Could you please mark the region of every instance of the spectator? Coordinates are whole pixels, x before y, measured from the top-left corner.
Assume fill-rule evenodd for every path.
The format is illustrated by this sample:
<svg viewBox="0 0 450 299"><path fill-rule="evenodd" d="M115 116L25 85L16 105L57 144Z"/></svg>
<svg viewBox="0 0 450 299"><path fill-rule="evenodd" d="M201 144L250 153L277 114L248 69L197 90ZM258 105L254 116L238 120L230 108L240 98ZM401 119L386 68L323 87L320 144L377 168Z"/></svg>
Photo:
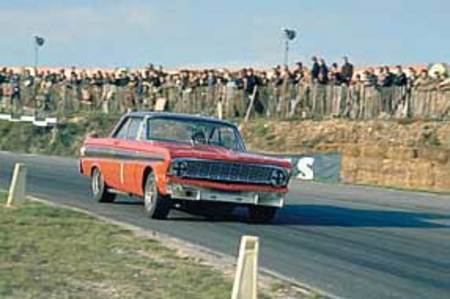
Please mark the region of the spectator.
<svg viewBox="0 0 450 299"><path fill-rule="evenodd" d="M207 86L211 87L215 85L216 85L217 81L217 77L214 71L213 70L209 70L208 74L207 75Z"/></svg>
<svg viewBox="0 0 450 299"><path fill-rule="evenodd" d="M20 93L21 95L20 80L20 75L12 72L12 70L10 70L10 81L12 93L11 94L11 105L13 108L13 113L18 113L20 112L21 104L20 99L21 101Z"/></svg>
<svg viewBox="0 0 450 299"><path fill-rule="evenodd" d="M407 77L405 73L400 65L397 65L396 70L397 70L396 74L394 78L394 85L397 86L406 86L407 84Z"/></svg>
<svg viewBox="0 0 450 299"><path fill-rule="evenodd" d="M304 77L304 70L303 65L301 62L297 62L293 71L292 75L293 79L293 83L299 83Z"/></svg>
<svg viewBox="0 0 450 299"><path fill-rule="evenodd" d="M98 70L94 71L82 70L72 67L66 70L35 70L31 72L27 70L14 71L6 68L0 69L0 108L7 109L13 108L18 111L24 106L26 112L46 106L49 111L58 105L60 111L67 113L78 110L80 104L109 113L119 113L129 109L152 109L157 98L164 97L169 100L168 108L181 112L214 114L217 102L224 103L225 115L232 117L244 115L254 91L258 86L253 109L266 115L282 117L300 115L304 117L333 115L339 117L362 118L373 118L383 111L389 116L400 116L394 111L403 106L405 112L417 102L422 105L422 115L439 115L438 111L448 97L437 93L450 90L449 80L441 75L432 74L432 79L425 69L418 75L414 68L404 69L397 65L393 73L385 66L381 67L377 76L372 68L365 70L362 77L358 73L354 74L354 66L343 56L344 64L340 66L334 62L329 68L323 59L312 57L312 66L309 70L299 61L291 68L278 66L268 72L247 68L237 71L214 69L167 71L162 68L150 65L141 71L116 70L115 72Z"/></svg>
<svg viewBox="0 0 450 299"><path fill-rule="evenodd" d="M412 67L409 67L408 70L407 81L407 85L408 89L411 89L414 85L414 83L418 77L418 75L416 69Z"/></svg>
<svg viewBox="0 0 450 299"><path fill-rule="evenodd" d="M378 86L378 78L373 68L370 68L365 71L364 72L364 77L365 86L375 87Z"/></svg>
<svg viewBox="0 0 450 299"><path fill-rule="evenodd" d="M341 73L342 83L349 85L353 77L354 72L354 68L353 64L350 63L347 56L345 56L343 57L344 63L341 68Z"/></svg>
<svg viewBox="0 0 450 299"><path fill-rule="evenodd" d="M345 82L341 72L340 73L338 65L337 63L333 63L332 65L329 73L330 81L333 85L340 85Z"/></svg>
<svg viewBox="0 0 450 299"><path fill-rule="evenodd" d="M389 67L385 66L380 68L379 79L380 85L383 87L389 87L393 86L395 77L394 74L391 73Z"/></svg>
<svg viewBox="0 0 450 299"><path fill-rule="evenodd" d="M320 71L320 66L318 62L317 57L313 56L312 59L313 65L312 63L311 73L311 77L313 83L318 82L318 79Z"/></svg>
<svg viewBox="0 0 450 299"><path fill-rule="evenodd" d="M327 84L328 82L328 68L324 59L322 57L319 61L319 72L318 77L317 79L320 84Z"/></svg>
<svg viewBox="0 0 450 299"><path fill-rule="evenodd" d="M427 70L423 69L420 73L420 74L416 80L415 79L414 86L417 87L423 87L428 86L431 82L433 80L429 77L428 72Z"/></svg>
<svg viewBox="0 0 450 299"><path fill-rule="evenodd" d="M249 96L253 94L255 90L255 89L260 83L259 78L254 74L254 70L251 68L249 68L246 73L246 74L244 78L245 86L244 88L246 92Z"/></svg>
<svg viewBox="0 0 450 299"><path fill-rule="evenodd" d="M277 67L273 69L273 74L271 78L271 83L272 81L273 86L277 87L280 86L283 82L283 78L282 80L280 69Z"/></svg>

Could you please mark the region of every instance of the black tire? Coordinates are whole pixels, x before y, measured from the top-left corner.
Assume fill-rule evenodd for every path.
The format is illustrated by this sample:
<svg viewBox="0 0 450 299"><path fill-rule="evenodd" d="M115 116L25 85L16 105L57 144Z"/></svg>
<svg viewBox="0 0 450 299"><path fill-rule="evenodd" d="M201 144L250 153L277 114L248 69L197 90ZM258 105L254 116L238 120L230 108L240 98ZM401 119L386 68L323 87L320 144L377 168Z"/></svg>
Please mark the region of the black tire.
<svg viewBox="0 0 450 299"><path fill-rule="evenodd" d="M92 173L91 178L91 190L92 196L95 200L99 202L110 203L114 201L116 194L108 192L108 189L101 172L98 168L95 168Z"/></svg>
<svg viewBox="0 0 450 299"><path fill-rule="evenodd" d="M171 202L169 196L165 196L159 193L153 173L150 173L146 180L144 191L144 205L145 213L149 218L156 219L166 219L169 212L171 208Z"/></svg>
<svg viewBox="0 0 450 299"><path fill-rule="evenodd" d="M272 221L276 215L278 208L274 207L258 206L250 206L248 210L248 220L253 223L267 223Z"/></svg>

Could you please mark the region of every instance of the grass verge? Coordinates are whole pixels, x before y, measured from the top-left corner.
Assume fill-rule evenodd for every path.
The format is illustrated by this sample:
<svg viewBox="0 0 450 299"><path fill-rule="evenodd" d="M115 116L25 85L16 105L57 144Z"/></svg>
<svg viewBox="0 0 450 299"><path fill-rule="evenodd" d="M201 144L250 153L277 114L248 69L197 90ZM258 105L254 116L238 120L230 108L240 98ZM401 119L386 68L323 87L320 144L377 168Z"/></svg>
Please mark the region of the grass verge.
<svg viewBox="0 0 450 299"><path fill-rule="evenodd" d="M48 206L40 203L29 202L21 206L12 208L0 207L0 298L229 298L232 286L230 280L217 270L186 257L180 257L175 251L165 247L155 240L136 236L133 232L80 213L66 209ZM6 196L0 194L2 207Z"/></svg>
<svg viewBox="0 0 450 299"><path fill-rule="evenodd" d="M6 196L0 189L0 298L21 299L34 298L153 298L230 298L234 267L211 260L211 256L193 249L187 249L182 245L153 239L138 231L72 209L34 201L9 208L5 208ZM259 299L325 298L314 291L307 288L296 286L272 277L264 275L259 278Z"/></svg>

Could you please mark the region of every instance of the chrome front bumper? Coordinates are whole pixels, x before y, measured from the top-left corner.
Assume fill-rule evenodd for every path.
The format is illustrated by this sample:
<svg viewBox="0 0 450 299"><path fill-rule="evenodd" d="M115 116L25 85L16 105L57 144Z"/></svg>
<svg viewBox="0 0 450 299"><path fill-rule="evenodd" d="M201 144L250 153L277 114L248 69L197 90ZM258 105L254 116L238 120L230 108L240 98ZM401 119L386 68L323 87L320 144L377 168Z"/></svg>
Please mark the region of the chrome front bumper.
<svg viewBox="0 0 450 299"><path fill-rule="evenodd" d="M284 197L285 193L275 192L229 192L213 189L201 188L196 186L173 183L168 185L168 190L172 198L176 199L198 201L206 201L225 202L238 204L272 206L281 208L284 204Z"/></svg>

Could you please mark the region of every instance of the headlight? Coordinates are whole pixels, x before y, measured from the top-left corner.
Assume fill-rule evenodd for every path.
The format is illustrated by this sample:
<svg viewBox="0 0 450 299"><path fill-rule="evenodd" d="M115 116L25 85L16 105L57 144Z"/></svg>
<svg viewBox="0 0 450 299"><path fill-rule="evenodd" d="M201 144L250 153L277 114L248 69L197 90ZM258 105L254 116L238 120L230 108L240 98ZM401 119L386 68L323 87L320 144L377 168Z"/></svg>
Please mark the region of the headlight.
<svg viewBox="0 0 450 299"><path fill-rule="evenodd" d="M181 177L185 176L187 173L187 162L185 161L174 161L171 165L170 170L170 174Z"/></svg>
<svg viewBox="0 0 450 299"><path fill-rule="evenodd" d="M283 186L287 184L288 176L287 172L284 170L278 169L274 169L271 174L270 181L273 186Z"/></svg>

